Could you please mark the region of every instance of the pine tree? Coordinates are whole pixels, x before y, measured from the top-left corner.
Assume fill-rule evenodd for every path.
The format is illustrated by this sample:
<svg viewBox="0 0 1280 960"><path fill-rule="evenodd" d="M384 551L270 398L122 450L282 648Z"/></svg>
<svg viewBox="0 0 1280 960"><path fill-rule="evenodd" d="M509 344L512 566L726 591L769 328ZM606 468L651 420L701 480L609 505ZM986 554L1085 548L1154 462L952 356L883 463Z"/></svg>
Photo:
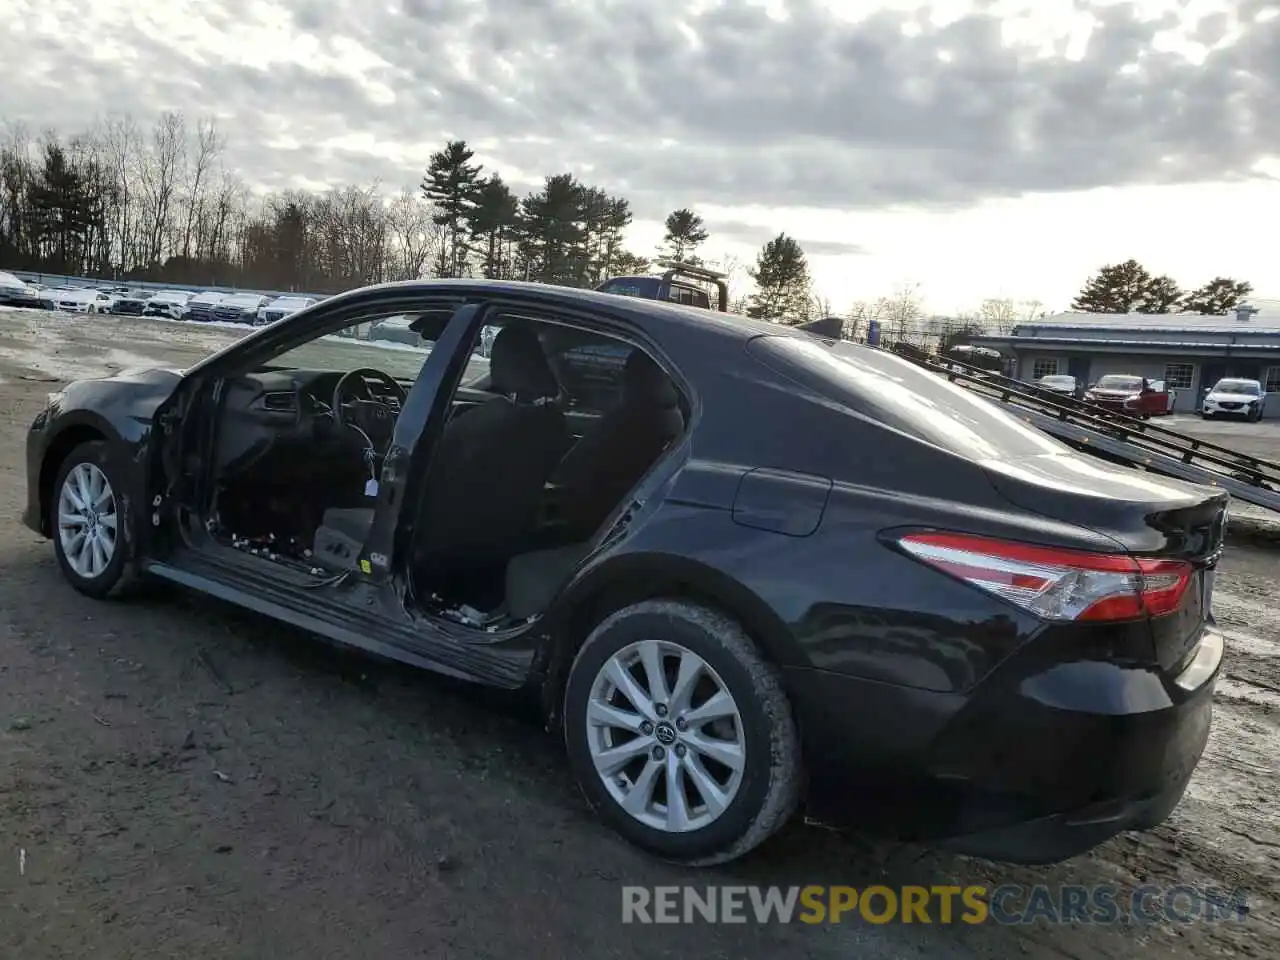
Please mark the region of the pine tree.
<svg viewBox="0 0 1280 960"><path fill-rule="evenodd" d="M694 264L702 263L694 251L707 240L709 235L702 217L691 209L681 208L670 213L665 221L665 234L658 253L662 258Z"/></svg>
<svg viewBox="0 0 1280 960"><path fill-rule="evenodd" d="M1147 314L1169 314L1183 301L1184 294L1177 282L1168 276L1159 276L1151 279L1136 306L1137 312Z"/></svg>
<svg viewBox="0 0 1280 960"><path fill-rule="evenodd" d="M445 277L458 277L464 274L468 256L467 232L468 220L474 209L480 182L481 165L471 163L474 153L463 140L448 142L443 150L433 154L421 186L423 196L437 208L433 221L444 229L444 238L437 266L439 275Z"/></svg>
<svg viewBox="0 0 1280 960"><path fill-rule="evenodd" d="M1153 276L1135 260L1131 259L1123 263L1103 266L1095 277L1091 278L1071 305L1073 310L1096 313L1111 313L1122 314L1134 312L1152 284Z"/></svg>
<svg viewBox="0 0 1280 960"><path fill-rule="evenodd" d="M479 247L482 258L482 275L490 279L510 278L510 247L515 239L519 223L519 200L498 174L494 173L479 184L475 194L475 201L466 218L470 239Z"/></svg>
<svg viewBox="0 0 1280 960"><path fill-rule="evenodd" d="M542 189L521 200L522 233L520 247L530 279L565 285L579 284L584 273L583 265L587 257L584 246L587 236L583 212L584 188L570 173L546 177Z"/></svg>
<svg viewBox="0 0 1280 960"><path fill-rule="evenodd" d="M767 242L757 256L756 266L748 272L756 285L756 291L750 298L747 315L755 318L790 324L803 322L812 310L811 285L806 256L797 240L781 232L777 237Z"/></svg>
<svg viewBox="0 0 1280 960"><path fill-rule="evenodd" d="M1181 303L1181 309L1185 312L1213 315L1226 315L1247 299L1254 289L1250 283L1223 277L1218 277L1201 287L1187 294Z"/></svg>

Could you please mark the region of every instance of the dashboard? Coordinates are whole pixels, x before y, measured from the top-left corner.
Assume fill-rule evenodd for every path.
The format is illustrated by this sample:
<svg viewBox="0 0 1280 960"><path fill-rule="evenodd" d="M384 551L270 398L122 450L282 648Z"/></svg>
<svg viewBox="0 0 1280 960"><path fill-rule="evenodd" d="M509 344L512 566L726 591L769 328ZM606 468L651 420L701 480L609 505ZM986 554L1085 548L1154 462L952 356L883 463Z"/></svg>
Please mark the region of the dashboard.
<svg viewBox="0 0 1280 960"><path fill-rule="evenodd" d="M364 445L357 433L339 425L330 414L334 389L346 371L289 369L258 372L224 381L214 440L214 471L219 477L244 472L265 458L285 464L306 465L306 469L314 472L317 459L327 456L340 458L359 457ZM459 388L455 395L453 415L499 396L485 389L487 379ZM566 413L572 435L579 438L596 422L599 412L571 409ZM397 412L398 398L387 397L387 403ZM371 383L376 391L385 391L385 387ZM401 382L409 390L411 384Z"/></svg>

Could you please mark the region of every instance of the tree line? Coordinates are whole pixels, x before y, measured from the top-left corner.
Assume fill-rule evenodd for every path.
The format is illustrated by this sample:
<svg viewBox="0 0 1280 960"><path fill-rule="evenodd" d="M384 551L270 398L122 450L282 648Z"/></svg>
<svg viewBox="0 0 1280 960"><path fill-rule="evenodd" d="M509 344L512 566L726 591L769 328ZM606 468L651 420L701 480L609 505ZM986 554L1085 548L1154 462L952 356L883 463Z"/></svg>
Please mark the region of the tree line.
<svg viewBox="0 0 1280 960"><path fill-rule="evenodd" d="M1196 288L1185 289L1172 277L1154 274L1136 260L1131 259L1122 263L1105 265L1088 280L1072 303L1072 309L1084 312L1126 314L1132 313L1155 314L1190 313L1212 315L1226 315L1244 302L1254 289L1250 283L1226 277L1217 277Z"/></svg>
<svg viewBox="0 0 1280 960"><path fill-rule="evenodd" d="M388 193L379 184L338 186L322 193L295 189L258 196L225 164L227 137L212 119L190 123L179 113L165 113L147 128L128 115L104 118L86 132L67 137L50 130L37 137L20 125L10 127L0 149L0 267L114 279L331 293L370 283L435 276L515 279L591 288L609 277L648 271L651 259L626 248L625 232L634 219L628 200L567 173L548 175L539 187L520 195L495 172L486 172L464 140L450 141L431 157L419 184ZM793 323L812 318L824 305L814 297L805 253L796 240L782 232L763 247L748 274L756 285L751 297L738 297L732 307L760 318ZM699 251L710 236L703 218L689 207L670 212L655 258L702 263Z"/></svg>

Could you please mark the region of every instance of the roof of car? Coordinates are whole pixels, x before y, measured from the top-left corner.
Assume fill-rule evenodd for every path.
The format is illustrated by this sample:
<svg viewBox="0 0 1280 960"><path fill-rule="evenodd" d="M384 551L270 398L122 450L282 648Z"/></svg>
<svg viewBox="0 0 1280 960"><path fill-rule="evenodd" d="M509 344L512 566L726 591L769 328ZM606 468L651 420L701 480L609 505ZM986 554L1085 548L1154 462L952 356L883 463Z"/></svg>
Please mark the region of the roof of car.
<svg viewBox="0 0 1280 960"><path fill-rule="evenodd" d="M617 294L534 282L470 279L432 279L403 281L378 285L339 295L334 300L376 290L396 289L408 292L419 292L424 296L454 293L493 296L505 293L544 302L549 305L559 304L569 307L602 309L625 317L645 329L658 334L662 328L692 330L714 330L722 335L735 336L745 340L760 334L806 336L789 327L734 314L654 300L621 296Z"/></svg>

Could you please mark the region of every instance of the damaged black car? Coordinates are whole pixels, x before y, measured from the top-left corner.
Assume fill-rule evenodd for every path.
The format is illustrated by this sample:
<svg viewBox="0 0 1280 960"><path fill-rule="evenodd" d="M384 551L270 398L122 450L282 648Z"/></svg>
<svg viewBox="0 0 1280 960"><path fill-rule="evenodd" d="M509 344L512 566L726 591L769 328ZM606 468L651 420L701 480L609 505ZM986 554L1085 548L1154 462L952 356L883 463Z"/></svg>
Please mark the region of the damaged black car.
<svg viewBox="0 0 1280 960"><path fill-rule="evenodd" d="M29 431L27 525L52 540L61 571L77 591L105 599L143 580L178 583L385 657L494 687L537 691L588 803L624 838L664 858L691 864L720 863L752 850L800 812L810 818L1003 860L1041 863L1073 856L1122 831L1158 825L1178 802L1205 746L1223 645L1209 610L1228 502L1224 493L1104 463L1063 446L980 398L888 352L705 310L544 285L460 280L381 285L337 296L256 332L186 371L147 370L73 383L52 397Z"/></svg>

